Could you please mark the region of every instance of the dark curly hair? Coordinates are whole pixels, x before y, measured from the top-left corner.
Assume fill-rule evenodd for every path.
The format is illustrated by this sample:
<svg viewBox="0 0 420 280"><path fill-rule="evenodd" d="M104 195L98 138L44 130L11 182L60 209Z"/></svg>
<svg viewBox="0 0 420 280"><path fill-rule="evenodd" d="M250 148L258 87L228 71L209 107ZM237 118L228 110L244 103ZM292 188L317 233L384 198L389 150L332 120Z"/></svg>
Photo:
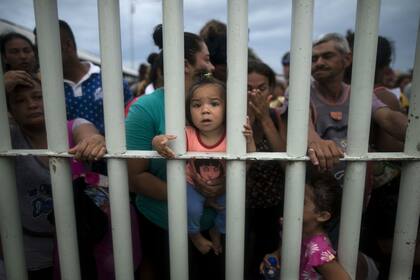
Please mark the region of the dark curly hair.
<svg viewBox="0 0 420 280"><path fill-rule="evenodd" d="M389 66L394 58L395 51L394 42L383 36L378 36L377 52L376 56L375 73L375 82L377 82L377 78L378 71L385 67ZM354 45L355 33L351 30L347 30L346 34L346 38L349 44L351 50L353 51ZM350 84L351 80L351 76L352 66L350 66L346 69L345 78L345 82Z"/></svg>
<svg viewBox="0 0 420 280"><path fill-rule="evenodd" d="M215 65L223 64L227 64L227 29L226 24L219 21L213 19L206 23L200 31L200 35L204 40L209 50L210 56L210 61Z"/></svg>
<svg viewBox="0 0 420 280"><path fill-rule="evenodd" d="M306 186L311 190L313 197L312 197L317 211L321 212L325 211L330 213L331 217L328 221L324 223L324 227L328 226L328 222L334 220L332 219L338 218L340 214L342 190L338 182L332 174L328 173L317 174L309 174L306 179Z"/></svg>
<svg viewBox="0 0 420 280"><path fill-rule="evenodd" d="M201 51L202 45L200 44L204 42L202 38L201 39L198 35L188 32L184 32L184 57L190 64L194 65L196 61L195 54ZM162 50L163 48L163 27L161 23L154 28L153 37L153 38L155 45L159 47L158 48Z"/></svg>

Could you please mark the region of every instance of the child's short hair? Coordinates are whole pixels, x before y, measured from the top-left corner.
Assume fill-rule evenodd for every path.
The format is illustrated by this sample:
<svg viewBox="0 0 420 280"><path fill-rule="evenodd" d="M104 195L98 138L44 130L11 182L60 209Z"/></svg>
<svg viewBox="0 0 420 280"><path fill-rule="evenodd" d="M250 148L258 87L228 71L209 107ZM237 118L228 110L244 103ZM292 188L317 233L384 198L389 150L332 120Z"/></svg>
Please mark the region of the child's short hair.
<svg viewBox="0 0 420 280"><path fill-rule="evenodd" d="M194 81L188 92L187 98L186 101L186 118L188 122L192 127L193 125L192 118L190 110L191 101L197 89L207 85L214 85L219 88L219 89L221 93L221 97L225 102L226 100L226 87L224 83L217 79L213 77L211 73L202 71L195 74L193 79Z"/></svg>
<svg viewBox="0 0 420 280"><path fill-rule="evenodd" d="M221 161L217 159L197 159L195 160L194 161L194 165L196 169L198 169L202 166L210 166L219 167L223 167Z"/></svg>
<svg viewBox="0 0 420 280"><path fill-rule="evenodd" d="M325 224L326 226L330 220L331 221L336 218L340 216L341 200L342 190L338 182L332 174L328 173L324 173L320 174L312 174L307 176L306 181L306 185L311 189L313 197L313 201L315 205L317 211L326 211L330 213L331 217Z"/></svg>
<svg viewBox="0 0 420 280"><path fill-rule="evenodd" d="M217 168L220 170L220 174L219 177L223 174L224 176L225 172L224 165L223 165L221 160L217 159L195 159L193 162L195 168L198 174L199 173L201 176L200 171L200 167L205 166L209 166Z"/></svg>

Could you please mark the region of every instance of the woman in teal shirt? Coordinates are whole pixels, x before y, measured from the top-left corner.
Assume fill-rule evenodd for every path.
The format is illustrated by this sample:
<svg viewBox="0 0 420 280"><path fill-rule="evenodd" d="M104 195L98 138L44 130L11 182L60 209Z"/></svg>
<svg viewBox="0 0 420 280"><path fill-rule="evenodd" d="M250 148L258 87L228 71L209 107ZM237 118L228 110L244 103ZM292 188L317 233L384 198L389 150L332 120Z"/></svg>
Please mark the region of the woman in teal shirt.
<svg viewBox="0 0 420 280"><path fill-rule="evenodd" d="M140 274L147 273L154 279L169 279L168 211L167 204L166 161L161 159L129 159L128 164L128 170L130 190L137 194L136 205L140 213L140 231L143 249L143 262ZM164 88L159 88L149 95L143 96L131 106L126 120L127 150L152 150L152 140L154 136L165 133L164 94ZM185 88L187 92L195 74L202 71L213 72L214 66L210 63L208 48L202 39L193 33L184 32ZM215 186L209 186L202 182L197 182L200 190L206 196L216 196L223 192L223 186L219 184ZM162 28L160 24L155 29L153 36L156 45L162 50ZM194 252L190 252L190 263L191 279L194 279L194 271L198 266L193 264L197 258L191 257ZM210 223L203 220L204 228L210 228ZM161 63L163 55L161 51L160 56ZM210 218L210 212L206 216Z"/></svg>

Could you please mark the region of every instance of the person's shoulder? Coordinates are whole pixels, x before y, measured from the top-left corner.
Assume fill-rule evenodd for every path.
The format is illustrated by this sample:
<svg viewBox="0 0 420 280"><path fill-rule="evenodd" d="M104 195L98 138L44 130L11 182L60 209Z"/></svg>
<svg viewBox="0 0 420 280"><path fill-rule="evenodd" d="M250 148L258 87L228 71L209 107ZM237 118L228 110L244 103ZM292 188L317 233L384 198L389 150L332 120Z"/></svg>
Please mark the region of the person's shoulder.
<svg viewBox="0 0 420 280"><path fill-rule="evenodd" d="M25 149L29 148L26 142L25 137L22 131L18 125L14 123L10 123L9 127L10 129L10 135L12 147L14 149Z"/></svg>
<svg viewBox="0 0 420 280"><path fill-rule="evenodd" d="M399 100L388 88L381 86L380 87L376 87L373 92L376 97L383 103L388 107L392 109L393 110L400 110L400 105Z"/></svg>
<svg viewBox="0 0 420 280"><path fill-rule="evenodd" d="M379 99L382 96L388 96L392 97L397 100L396 94L390 89L386 87L382 86L379 86L374 88L373 92Z"/></svg>
<svg viewBox="0 0 420 280"><path fill-rule="evenodd" d="M141 106L146 106L150 104L151 105L156 105L156 103L161 104L163 104L164 98L164 92L163 88L158 88L160 89L155 90L152 94L146 95L141 96L135 103Z"/></svg>
<svg viewBox="0 0 420 280"><path fill-rule="evenodd" d="M87 65L88 69L88 70L84 76L81 80L82 83L86 82L90 82L95 81L101 82L101 68L98 66L88 61L82 63L85 65Z"/></svg>
<svg viewBox="0 0 420 280"><path fill-rule="evenodd" d="M185 128L185 132L187 139L188 142L193 140L197 139L196 129L194 127L190 126L186 126Z"/></svg>
<svg viewBox="0 0 420 280"><path fill-rule="evenodd" d="M148 96L155 96L159 98L163 98L164 92L164 88L162 87L160 88L158 88L154 90L154 91L147 95Z"/></svg>
<svg viewBox="0 0 420 280"><path fill-rule="evenodd" d="M313 103L315 99L316 100L320 99L319 96L322 96L321 90L320 90L318 82L312 78L311 77L310 86L310 91L309 95L310 99L310 103Z"/></svg>
<svg viewBox="0 0 420 280"><path fill-rule="evenodd" d="M11 123L9 124L10 132L12 138L20 132L20 130L18 125L14 123Z"/></svg>
<svg viewBox="0 0 420 280"><path fill-rule="evenodd" d="M188 134L192 134L194 133L195 135L195 128L191 126L187 125L185 128L185 132Z"/></svg>
<svg viewBox="0 0 420 280"><path fill-rule="evenodd" d="M336 259L335 255L337 255L335 251L332 247L331 242L325 234L317 234L307 239L305 245L306 249L305 250L305 256L307 256L307 263L309 266L316 267L332 261Z"/></svg>
<svg viewBox="0 0 420 280"><path fill-rule="evenodd" d="M156 99L163 98L164 93L164 89L163 87L161 88L155 89L154 91L149 94L141 96L147 99Z"/></svg>
<svg viewBox="0 0 420 280"><path fill-rule="evenodd" d="M322 233L314 236L310 239L310 242L313 243L317 244L320 249L323 250L327 249L329 250L333 250L332 247L331 241L330 240L326 234Z"/></svg>
<svg viewBox="0 0 420 280"><path fill-rule="evenodd" d="M155 118L161 118L164 111L164 102L163 89L159 89L154 94L150 95L144 95L138 98L135 102L130 105L130 109L126 119L126 123L134 118L134 119L139 118L144 118L144 114L146 114L150 117Z"/></svg>
<svg viewBox="0 0 420 280"><path fill-rule="evenodd" d="M386 92L390 92L386 87L382 86L378 86L374 88L373 92L376 94L380 94Z"/></svg>
<svg viewBox="0 0 420 280"><path fill-rule="evenodd" d="M99 74L99 75L101 74L101 70L100 66L94 64L88 61L87 62L83 62L89 67L88 70L88 74Z"/></svg>

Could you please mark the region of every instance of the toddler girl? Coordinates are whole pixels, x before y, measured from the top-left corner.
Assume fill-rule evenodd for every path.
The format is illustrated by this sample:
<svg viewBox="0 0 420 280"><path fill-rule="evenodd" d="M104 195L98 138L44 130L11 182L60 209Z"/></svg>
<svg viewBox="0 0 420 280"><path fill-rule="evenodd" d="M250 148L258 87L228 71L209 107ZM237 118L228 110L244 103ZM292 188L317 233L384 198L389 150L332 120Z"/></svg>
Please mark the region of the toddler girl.
<svg viewBox="0 0 420 280"><path fill-rule="evenodd" d="M216 197L214 201L203 196L198 190L194 178L198 177L205 182L219 180L223 183L226 170L224 161L209 159L199 159L187 161L187 187L188 209L188 228L189 236L194 245L201 253L207 254L212 248L217 256L221 251L221 233L225 234L225 194ZM202 152L225 152L226 146L225 112L226 96L226 89L224 84L208 75L204 75L196 82L192 86L189 92L186 105L187 113L187 119L189 124L186 128L187 151ZM211 241L205 238L200 232L200 221L203 211L204 204L207 200L208 205L214 205L218 213L217 214L214 223L214 227L209 230ZM171 158L175 156L172 150L167 146L167 142L176 138L174 135L159 135L154 137L152 142L155 149L159 154L167 158ZM248 152L255 152L255 145L248 120L244 127L243 133L247 141L247 148Z"/></svg>

